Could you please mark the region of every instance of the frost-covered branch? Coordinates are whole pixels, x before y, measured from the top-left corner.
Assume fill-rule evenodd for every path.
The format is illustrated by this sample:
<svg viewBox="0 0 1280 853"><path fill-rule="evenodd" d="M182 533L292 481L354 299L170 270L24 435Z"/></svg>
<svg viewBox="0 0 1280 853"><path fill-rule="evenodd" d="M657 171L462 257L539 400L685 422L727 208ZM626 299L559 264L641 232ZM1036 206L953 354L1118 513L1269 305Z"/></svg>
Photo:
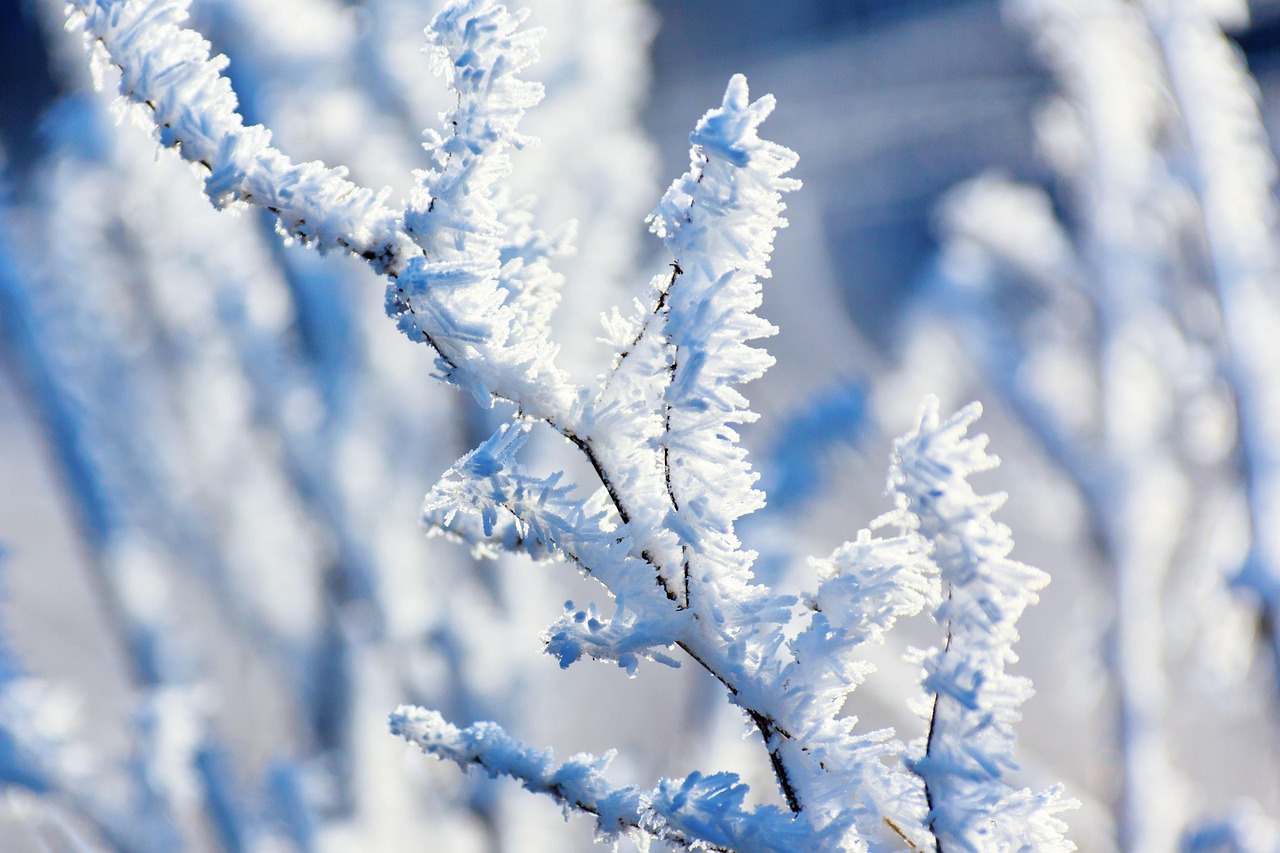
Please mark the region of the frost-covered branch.
<svg viewBox="0 0 1280 853"><path fill-rule="evenodd" d="M275 213L283 233L323 250L340 249L368 259L377 269L394 275L416 251L402 229L400 214L386 205L386 193L376 193L346 180L346 168L329 168L318 162L296 164L271 145L271 132L260 126L246 126L237 110L236 96L223 72L227 61L222 57L210 58L210 45L198 34L183 27L190 0L76 0L67 4L69 26L82 31L90 48L99 81L110 66L118 69L120 94L132 104L146 109L163 145L177 149L186 160L207 170L204 191L219 208L242 201Z"/></svg>
<svg viewBox="0 0 1280 853"><path fill-rule="evenodd" d="M428 525L445 532L454 532L461 514L478 517L485 541L494 541L494 534L505 521L501 537L510 541L513 532L520 548L532 556L557 555L570 560L609 589L618 611L608 620L593 612L572 609L546 632L548 651L566 667L584 656L615 661L633 674L641 656L670 661L660 650L671 645L680 634L681 616L668 607L666 597L655 595L654 566L633 555L635 548L624 528L611 527L607 513L573 498L573 485L562 485L560 474L538 479L524 472L514 458L528 436L528 422L503 427L491 439L461 460L433 489L424 505L424 518Z"/></svg>
<svg viewBox="0 0 1280 853"><path fill-rule="evenodd" d="M550 796L566 808L593 815L599 836L612 841L624 834L646 834L680 847L739 853L788 853L813 842L812 830L799 818L767 805L748 810L744 805L745 788L732 773L707 777L696 773L682 779L664 779L654 791L614 787L603 775L613 755L599 758L584 754L558 764L549 750L534 750L512 738L496 724L482 723L459 730L434 712L403 705L390 716L390 730L424 751L462 766L478 765L492 776L503 775L516 779L529 791Z"/></svg>
<svg viewBox="0 0 1280 853"><path fill-rule="evenodd" d="M786 644L789 660L780 672L786 723L793 737L791 760L805 771L796 780L800 798L808 809L835 823L852 823L869 850L896 850L904 837L918 841L925 811L922 787L901 766L903 748L891 729L856 733L857 716L842 716L850 695L876 668L864 659L865 645L880 644L899 619L920 613L932 592L934 568L928 557L928 543L909 529L915 521L906 513L892 513L873 522L876 528L897 524L900 535L874 538L870 529L859 530L856 539L837 548L827 559L811 560L821 583L808 602L812 612L807 624Z"/></svg>
<svg viewBox="0 0 1280 853"><path fill-rule="evenodd" d="M664 392L663 472L683 553L680 585L684 607L692 607L694 597L706 594L700 587L737 573L752 560L738 551L732 522L764 505L732 424L755 419L736 387L762 375L774 359L746 342L775 333L776 329L753 313L761 299L759 279L769 275L768 262L777 229L783 226L781 193L799 188L799 182L783 176L795 166L795 153L758 137L756 130L773 109L772 96L750 103L745 78L736 75L730 82L722 107L701 119L692 135L692 168L667 191L651 219L651 227L674 257L675 274L666 294L664 332L669 345L670 381Z"/></svg>
<svg viewBox="0 0 1280 853"><path fill-rule="evenodd" d="M1073 804L1060 802L1057 789L1038 794L1010 787L1006 774L1015 767L1013 726L1021 717L1018 707L1031 695L1029 680L1006 673L1005 666L1015 662L1016 622L1049 577L1039 570L1007 558L1013 544L1008 529L990 517L1004 501L1004 495L978 496L966 478L997 466L998 460L985 452L986 436L965 437L966 431L982 410L975 404L941 422L935 398L926 404L916 428L895 445L895 464L889 480L900 504L919 518L920 534L933 542L933 555L943 587L943 599L933 615L946 632L945 644L926 658L925 690L934 697L924 755L913 761L913 769L924 781L930 808L928 822L939 850L979 851L997 849L1073 850L1055 813Z"/></svg>
<svg viewBox="0 0 1280 853"><path fill-rule="evenodd" d="M444 72L458 97L458 107L444 117L451 131L446 138L429 131L426 145L434 167L418 173L418 186L405 216L405 229L424 250L424 256L413 260L388 290L388 311L410 339L423 338L439 351L441 374L487 405L491 394L516 402L526 414L548 420L558 415L562 423L577 400L566 375L553 364L556 348L550 340L550 314L557 300L558 282L545 263L548 255L557 253L557 245L524 224L513 236L499 212L512 207L499 182L510 170L508 151L530 141L516 130L526 109L541 100L542 86L515 76L537 58L537 32L520 29L524 17L482 0L446 7L428 29L438 70Z"/></svg>

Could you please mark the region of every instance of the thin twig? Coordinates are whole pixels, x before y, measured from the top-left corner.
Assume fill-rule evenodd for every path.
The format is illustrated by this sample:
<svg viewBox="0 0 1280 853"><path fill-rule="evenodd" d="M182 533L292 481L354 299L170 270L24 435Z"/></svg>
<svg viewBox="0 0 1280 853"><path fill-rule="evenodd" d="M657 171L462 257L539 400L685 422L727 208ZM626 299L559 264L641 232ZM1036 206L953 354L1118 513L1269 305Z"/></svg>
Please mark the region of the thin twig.
<svg viewBox="0 0 1280 853"><path fill-rule="evenodd" d="M943 847L941 839L934 829L936 818L934 811L934 799L928 776L922 778L928 812L927 825L930 831L934 836L936 853L943 853ZM937 717L941 695L935 692L930 715L925 753L925 757L929 758L932 754L935 741ZM946 626L946 633L943 651L944 655L949 651L953 637L950 622ZM952 589L948 585L946 600L952 599Z"/></svg>

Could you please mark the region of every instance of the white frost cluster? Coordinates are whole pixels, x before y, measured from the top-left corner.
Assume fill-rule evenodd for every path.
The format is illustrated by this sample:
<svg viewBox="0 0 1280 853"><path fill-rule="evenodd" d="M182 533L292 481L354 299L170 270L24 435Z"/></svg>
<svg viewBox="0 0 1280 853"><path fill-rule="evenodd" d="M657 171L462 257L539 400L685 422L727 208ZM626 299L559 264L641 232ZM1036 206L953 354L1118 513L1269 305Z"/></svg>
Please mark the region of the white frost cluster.
<svg viewBox="0 0 1280 853"><path fill-rule="evenodd" d="M546 419L576 402L566 375L553 364L556 349L550 341L550 314L558 299L558 280L547 267L548 256L558 251L557 242L523 224L510 228L500 212L513 206L499 181L511 170L508 152L529 142L516 128L526 109L541 100L542 86L515 77L537 57L536 33L519 30L523 17L476 0L446 8L435 18L429 31L437 71L444 73L458 97L458 106L444 117L450 131L445 137L428 130L426 146L435 167L417 174L419 183L404 217L405 229L422 249L388 290L386 307L408 337L426 339L439 353L438 364L445 379L471 392L483 406L495 395L515 402L526 412Z"/></svg>
<svg viewBox="0 0 1280 853"><path fill-rule="evenodd" d="M595 390L578 388L556 364L550 317L561 283L553 268L565 234L538 231L505 184L513 152L528 143L518 123L542 92L517 76L535 57L535 34L521 28L524 18L489 0L459 0L436 16L427 37L456 98L443 132L426 134L430 164L402 212L320 163L296 167L271 147L267 130L245 126L205 40L180 27L185 4L152 0L80 0L71 12L104 63L122 68L121 94L150 112L163 143L210 170L206 191L215 205L237 200L269 209L289 237L358 255L389 280L386 308L408 338L432 346L440 375L487 405L496 397L517 405L511 420L453 466L428 495L422 515L429 526L489 554L505 551L566 559L603 586L614 610L569 605L544 634L548 651L566 667L585 657L616 663L634 675L643 660L694 662L719 683L760 736L786 809L746 805L747 786L730 773L661 780L650 792L612 786L602 776L607 762L584 755L560 764L489 723L456 728L437 713L403 706L392 717L392 730L439 758L513 777L571 809L593 814L602 836L635 832L696 849L846 851L942 848L977 849L991 837L1066 851L1054 793L1040 798L1008 791L1002 773L1013 764L1011 727L1028 686L1003 671L1012 657L1013 623L1045 577L1008 559L1008 533L988 518L996 502L976 496L962 478L988 463L979 443L961 438L973 409L940 426L933 408L900 446L893 481L902 505L815 566L819 585L807 595L784 595L759 582L733 526L764 503L734 426L754 418L739 386L763 374L773 359L747 343L775 331L755 313L781 215L795 154L757 135L773 99L750 100L745 78L733 77L720 107L705 114L692 135L691 167L665 194L649 222L671 254L670 272L654 276L649 301L604 321L617 351ZM947 631L946 648L931 660L926 686L936 697L930 750L914 762L892 730L861 732L845 701L872 672L864 648L932 601L939 575L949 596L934 615ZM534 475L519 460L526 439L534 429L552 429L578 450L598 481L583 489L562 474Z"/></svg>

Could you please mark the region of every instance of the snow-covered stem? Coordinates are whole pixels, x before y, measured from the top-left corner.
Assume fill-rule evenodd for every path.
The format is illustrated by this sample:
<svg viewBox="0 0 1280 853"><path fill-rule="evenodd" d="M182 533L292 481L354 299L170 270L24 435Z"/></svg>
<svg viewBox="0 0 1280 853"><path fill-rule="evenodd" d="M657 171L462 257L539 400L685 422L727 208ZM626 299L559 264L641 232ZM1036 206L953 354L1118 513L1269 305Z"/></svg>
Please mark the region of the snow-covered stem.
<svg viewBox="0 0 1280 853"><path fill-rule="evenodd" d="M558 299L559 282L547 266L548 257L560 252L559 241L510 219L512 207L501 182L510 170L509 152L531 141L516 129L526 109L541 101L543 87L515 76L537 58L537 31L520 29L526 14L513 14L487 0L474 0L445 7L427 30L435 60L458 97L458 106L445 116L448 137L428 131L426 147L433 160L432 168L417 173L418 184L404 218L405 230L422 248L425 256L414 258L387 291L387 311L410 339L427 341L439 352L438 366L446 380L470 392L484 406L495 396L515 402L525 414L572 428L574 410L580 395L554 361L557 348L550 339L550 315Z"/></svg>
<svg viewBox="0 0 1280 853"><path fill-rule="evenodd" d="M565 808L593 815L599 837L612 841L624 834L645 834L682 848L739 853L792 853L798 844L811 843L812 830L802 818L765 805L748 811L742 803L747 789L731 773L707 777L695 773L683 779L663 779L653 791L612 785L603 775L613 755L598 758L585 753L558 764L549 750L535 750L519 742L493 723L482 723L460 729L448 723L438 713L403 705L390 716L391 731L431 755L453 762L463 768L476 764L491 776L506 775L518 781L529 791L550 796Z"/></svg>
<svg viewBox="0 0 1280 853"><path fill-rule="evenodd" d="M780 680L784 689L782 718L794 733L785 753L801 771L797 778L799 793L808 810L835 824L850 823L869 850L898 850L901 843L925 843L926 793L918 780L902 768L903 747L891 730L855 732L857 717L842 717L849 697L875 669L863 657L869 645L880 644L899 619L916 615L934 595L935 569L928 557L929 543L915 532L916 520L907 512L892 512L873 521L871 528L897 527L897 536L873 536L872 529L861 529L854 540L837 548L827 559L809 561L817 571L820 585L807 602L812 611L808 623L786 644L790 659L783 667Z"/></svg>
<svg viewBox="0 0 1280 853"><path fill-rule="evenodd" d="M924 754L912 763L924 783L930 808L928 820L938 850L976 852L995 849L1073 850L1055 813L1073 804L1060 802L1058 789L1038 794L1011 788L1006 775L1015 768L1013 726L1021 717L1018 708L1032 693L1028 679L1006 673L1006 665L1016 662L1017 620L1049 579L1042 571L1007 558L1013 544L1008 529L990 516L1005 500L1004 494L978 496L967 477L996 467L999 460L985 452L986 436L967 437L967 429L981 414L975 403L942 422L936 398L927 402L913 431L896 443L889 485L898 503L918 517L920 534L930 540L942 585L942 600L933 615L946 632L945 644L926 658L925 690L933 697Z"/></svg>
<svg viewBox="0 0 1280 853"><path fill-rule="evenodd" d="M528 422L506 426L456 465L428 495L423 514L428 527L481 542L505 545L539 559L554 555L570 560L608 589L616 604L616 614L607 619L594 612L567 608L567 613L546 631L547 650L566 667L584 657L613 661L634 674L640 656L668 660L661 651L680 635L683 616L656 600L654 567L633 553L637 550L624 529L611 529L603 507L586 505L572 496L572 485L561 485L561 474L539 479L524 472L515 457L528 435ZM466 532L467 516L476 517L482 529Z"/></svg>
<svg viewBox="0 0 1280 853"><path fill-rule="evenodd" d="M260 126L246 126L237 110L236 96L223 72L225 57L210 57L210 45L200 35L182 26L188 15L189 0L73 0L67 4L69 26L84 32L99 80L112 66L119 72L119 93L133 106L147 110L149 122L157 128L160 144L177 149L184 159L205 169L205 192L217 207L246 203L274 212L283 233L324 250L343 250L367 259L381 272L396 274L417 251L402 229L402 214L386 205L386 192L376 193L346 180L346 168L330 168L318 162L296 164L271 145L271 132Z"/></svg>
<svg viewBox="0 0 1280 853"><path fill-rule="evenodd" d="M710 579L751 562L738 552L732 524L737 518L761 508L763 500L732 425L755 419L736 387L762 375L774 359L746 342L776 333L774 327L753 313L761 299L759 279L769 275L768 262L776 229L783 226L781 192L797 189L800 182L782 177L794 167L797 155L781 146L761 140L754 131L775 106L771 95L751 104L744 77L732 78L722 108L705 116L694 131L691 170L669 188L650 221L673 257L674 273L661 310L669 349L670 381L664 390L663 474L683 552L679 584L684 606L702 612L693 599L706 593L699 588ZM728 493L734 501L716 501L711 495Z"/></svg>

